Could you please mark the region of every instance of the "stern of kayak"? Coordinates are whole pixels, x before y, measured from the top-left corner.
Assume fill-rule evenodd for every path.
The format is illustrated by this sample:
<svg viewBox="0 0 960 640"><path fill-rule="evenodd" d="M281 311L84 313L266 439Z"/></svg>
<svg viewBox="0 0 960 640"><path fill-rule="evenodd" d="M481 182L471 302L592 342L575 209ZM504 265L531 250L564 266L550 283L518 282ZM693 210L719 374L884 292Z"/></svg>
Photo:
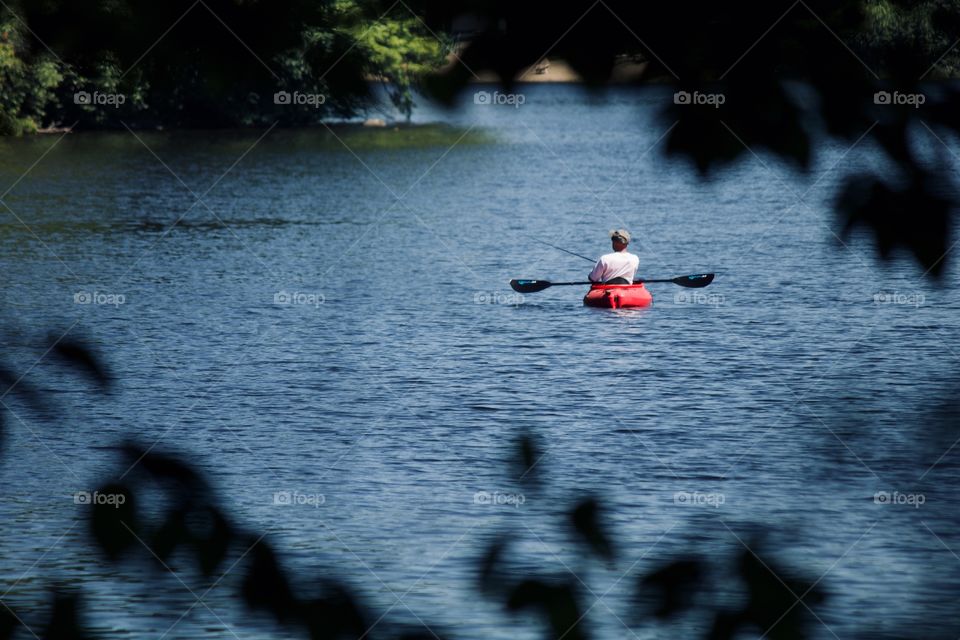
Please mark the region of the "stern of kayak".
<svg viewBox="0 0 960 640"><path fill-rule="evenodd" d="M599 284L593 285L585 296L582 303L586 306L616 309L630 307L645 307L652 304L652 296L642 283L640 284L610 285Z"/></svg>

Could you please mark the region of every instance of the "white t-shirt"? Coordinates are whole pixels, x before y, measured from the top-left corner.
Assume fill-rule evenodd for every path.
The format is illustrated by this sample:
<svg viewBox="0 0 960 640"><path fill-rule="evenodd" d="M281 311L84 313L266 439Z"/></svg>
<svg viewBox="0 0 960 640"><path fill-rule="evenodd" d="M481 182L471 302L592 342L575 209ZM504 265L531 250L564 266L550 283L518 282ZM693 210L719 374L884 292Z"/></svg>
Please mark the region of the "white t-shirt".
<svg viewBox="0 0 960 640"><path fill-rule="evenodd" d="M632 283L639 265L639 259L637 255L629 253L625 250L618 252L614 252L601 256L589 276L589 280L593 282L605 282L614 278L621 277Z"/></svg>

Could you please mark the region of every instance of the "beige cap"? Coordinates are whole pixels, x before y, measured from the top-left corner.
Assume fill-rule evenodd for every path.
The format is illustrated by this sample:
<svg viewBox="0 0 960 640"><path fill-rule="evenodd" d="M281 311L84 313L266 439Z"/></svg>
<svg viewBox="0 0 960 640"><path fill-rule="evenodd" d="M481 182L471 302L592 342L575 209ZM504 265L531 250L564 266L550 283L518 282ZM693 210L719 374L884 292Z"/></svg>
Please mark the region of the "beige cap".
<svg viewBox="0 0 960 640"><path fill-rule="evenodd" d="M627 230L623 229L616 229L610 231L610 238L613 240L618 240L628 245L631 240L630 234Z"/></svg>

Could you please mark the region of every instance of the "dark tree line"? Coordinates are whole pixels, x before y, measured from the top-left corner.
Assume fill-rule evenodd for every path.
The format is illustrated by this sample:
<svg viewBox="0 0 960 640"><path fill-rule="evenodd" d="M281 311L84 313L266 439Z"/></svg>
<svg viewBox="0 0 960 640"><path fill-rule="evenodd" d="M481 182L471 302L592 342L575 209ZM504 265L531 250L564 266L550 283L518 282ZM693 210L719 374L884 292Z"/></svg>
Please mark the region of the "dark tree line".
<svg viewBox="0 0 960 640"><path fill-rule="evenodd" d="M223 127L312 124L323 118L352 116L373 103L369 80L383 79L392 102L408 115L413 105L411 87L420 71L442 65L448 43L428 31L415 15L397 5L393 9L355 1L278 0L270 2L206 1L95 0L88 2L19 0L0 6L0 132L14 134L51 126L106 127ZM287 100L274 100L277 93L288 95Z"/></svg>

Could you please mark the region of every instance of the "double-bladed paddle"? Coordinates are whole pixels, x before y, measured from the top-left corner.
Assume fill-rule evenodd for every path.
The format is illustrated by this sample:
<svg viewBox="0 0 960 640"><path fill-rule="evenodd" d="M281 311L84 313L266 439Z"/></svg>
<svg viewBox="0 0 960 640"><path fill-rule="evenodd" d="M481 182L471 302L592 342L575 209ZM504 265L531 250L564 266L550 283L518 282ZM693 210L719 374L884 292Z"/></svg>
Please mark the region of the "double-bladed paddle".
<svg viewBox="0 0 960 640"><path fill-rule="evenodd" d="M701 288L707 286L714 280L715 274L711 273L695 274L666 279L635 279L633 284L650 283L672 283L689 288ZM543 280L529 279L514 279L509 282L512 289L520 293L535 293L546 289L552 286L585 285L602 284L590 282L551 282Z"/></svg>

